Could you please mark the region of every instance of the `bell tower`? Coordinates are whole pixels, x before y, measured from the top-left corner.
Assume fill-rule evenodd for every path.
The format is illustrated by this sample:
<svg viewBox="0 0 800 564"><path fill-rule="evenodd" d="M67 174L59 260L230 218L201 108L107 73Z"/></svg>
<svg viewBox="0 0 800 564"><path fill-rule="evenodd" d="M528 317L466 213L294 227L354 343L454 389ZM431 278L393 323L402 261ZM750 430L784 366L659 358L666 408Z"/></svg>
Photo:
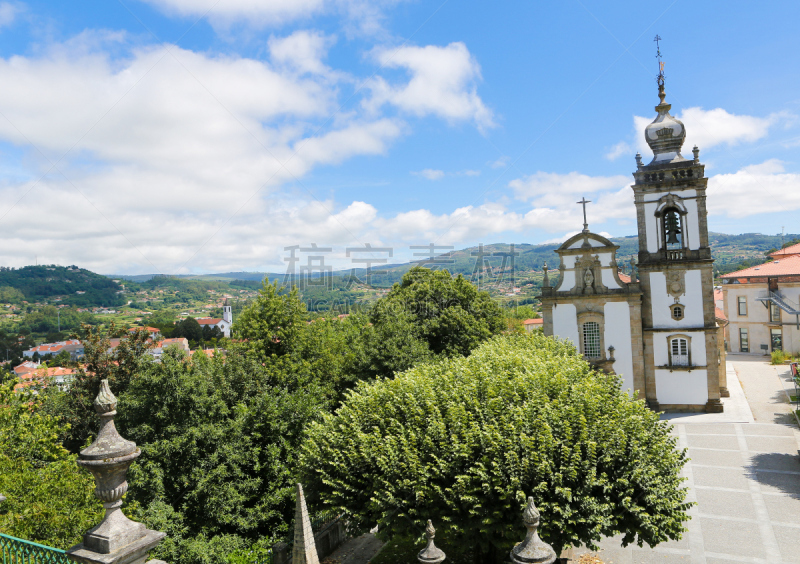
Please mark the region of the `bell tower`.
<svg viewBox="0 0 800 564"><path fill-rule="evenodd" d="M653 152L653 159L646 165L637 152L633 189L636 209L639 244L639 271L642 290L642 321L645 369L645 398L654 410L722 412L720 397L727 397L727 388L720 386L720 371L724 374L725 367L720 365L714 304L712 260L708 240L706 201L707 179L699 159L699 150L695 145L692 159L683 158L681 151L686 135L684 124L669 114L672 105L665 102L664 73L659 51L658 95L661 102L655 107L656 117L644 130L646 142Z"/></svg>

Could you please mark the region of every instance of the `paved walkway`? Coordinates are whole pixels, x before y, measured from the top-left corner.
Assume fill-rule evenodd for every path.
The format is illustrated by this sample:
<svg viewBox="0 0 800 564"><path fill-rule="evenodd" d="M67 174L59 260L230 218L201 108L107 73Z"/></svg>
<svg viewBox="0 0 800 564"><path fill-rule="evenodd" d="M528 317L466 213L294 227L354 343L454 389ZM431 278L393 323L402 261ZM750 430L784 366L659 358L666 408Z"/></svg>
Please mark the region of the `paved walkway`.
<svg viewBox="0 0 800 564"><path fill-rule="evenodd" d="M800 434L786 395L788 367L771 367L761 358L729 357L728 381L733 403L741 400L734 397L733 389L739 381L749 404L753 422L722 421L713 414L671 418L679 446L687 448L690 459L683 472L689 491L688 500L698 503L689 512L691 519L686 524L688 531L680 541L664 543L655 548L621 547L618 537L603 541L599 555L607 564L662 563L690 562L694 564L756 563L763 564L800 563L800 460L798 453ZM730 411L730 419L741 419L743 413Z"/></svg>

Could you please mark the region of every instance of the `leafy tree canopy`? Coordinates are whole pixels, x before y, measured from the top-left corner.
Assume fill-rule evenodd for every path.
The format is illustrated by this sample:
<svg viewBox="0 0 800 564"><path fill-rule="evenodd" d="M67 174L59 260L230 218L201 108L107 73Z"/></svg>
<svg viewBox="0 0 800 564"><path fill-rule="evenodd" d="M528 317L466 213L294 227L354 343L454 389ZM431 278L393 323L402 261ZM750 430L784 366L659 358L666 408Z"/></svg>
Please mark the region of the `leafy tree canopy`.
<svg viewBox="0 0 800 564"><path fill-rule="evenodd" d="M13 288L24 294L26 301L35 301L57 296L64 296L61 303L79 306L120 306L125 302L118 292L122 287L109 278L75 266L65 267L55 265L27 266L17 269L0 266L0 286Z"/></svg>
<svg viewBox="0 0 800 564"><path fill-rule="evenodd" d="M466 355L481 342L504 330L506 325L502 310L487 292L480 291L461 275L453 278L447 270L434 270L416 266L406 273L399 284L395 284L389 294L376 304L371 315L371 321L377 325L388 322L402 312L410 316L409 321L418 328L418 333L433 354Z"/></svg>
<svg viewBox="0 0 800 564"><path fill-rule="evenodd" d="M305 424L329 407L312 382L293 393L280 384L289 376L276 373L276 366L265 367L253 356L233 352L208 358L197 352L190 361L182 350L167 350L159 363L151 363L144 367L119 397L117 424L122 435L137 442L143 453L129 472L130 489L128 494L132 516L170 535L157 550L158 556L176 564L195 562L223 562L233 550L250 546L260 539L277 540L287 533L294 504L293 483L299 444Z"/></svg>
<svg viewBox="0 0 800 564"><path fill-rule="evenodd" d="M16 383L16 379L0 386L0 490L7 498L0 512L0 532L55 547L65 549L78 543L85 532L100 521L103 512L102 505L93 497L94 483L91 476L77 467L76 456L70 454L60 445L58 422L41 410L41 399L35 395L14 393L13 388Z"/></svg>
<svg viewBox="0 0 800 564"><path fill-rule="evenodd" d="M430 518L437 524L438 534L473 551L478 562L498 562L521 537L520 515L527 496L532 494L542 515L541 537L557 550L584 542L592 548L602 537L623 534L623 543L655 544L680 537L688 508L679 473L687 458L678 448L666 422L621 390L618 376L593 372L570 344L537 334L498 337L476 349L471 356L420 365L394 378L359 384L334 414L310 425L301 455L302 480L322 503L345 510L354 524L366 530L378 524L387 536L416 534Z"/></svg>

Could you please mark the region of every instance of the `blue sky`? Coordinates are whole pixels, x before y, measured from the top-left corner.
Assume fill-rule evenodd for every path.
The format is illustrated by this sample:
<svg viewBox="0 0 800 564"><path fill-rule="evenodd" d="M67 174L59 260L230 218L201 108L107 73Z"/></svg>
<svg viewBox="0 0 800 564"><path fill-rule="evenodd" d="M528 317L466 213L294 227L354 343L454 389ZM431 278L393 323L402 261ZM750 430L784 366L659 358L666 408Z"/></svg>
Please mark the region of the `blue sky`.
<svg viewBox="0 0 800 564"><path fill-rule="evenodd" d="M290 245L330 247L325 264L352 267L346 248L371 246L394 249L389 262L409 259L411 245L450 245L459 248L483 242L539 243L558 240L581 228L579 198L586 195L591 229L615 236L636 234L630 181L637 149L648 156L641 129L655 116L655 33L663 37L667 99L688 130L684 154L697 142L709 181L709 229L726 233L800 231L792 221L800 205L800 90L793 55L800 4L774 1L764 7L748 2L596 2L337 0L128 0L72 2L0 2L0 227L2 264L16 266L34 263L76 264L104 273L198 273L237 270L283 270Z"/></svg>

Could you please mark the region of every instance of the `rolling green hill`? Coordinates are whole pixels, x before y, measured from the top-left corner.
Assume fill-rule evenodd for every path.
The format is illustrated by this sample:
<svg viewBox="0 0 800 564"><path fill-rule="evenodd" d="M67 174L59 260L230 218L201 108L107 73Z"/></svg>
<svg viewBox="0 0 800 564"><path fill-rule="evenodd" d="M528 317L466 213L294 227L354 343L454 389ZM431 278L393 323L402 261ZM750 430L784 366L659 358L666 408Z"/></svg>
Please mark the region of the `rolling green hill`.
<svg viewBox="0 0 800 564"><path fill-rule="evenodd" d="M122 296L118 292L123 289L118 283L109 278L75 266L64 267L53 265L27 266L18 269L0 266L0 293L17 297L8 301L24 301L33 302L46 300L79 307L107 307L118 306L124 303ZM13 289L19 292L18 294L8 289Z"/></svg>

